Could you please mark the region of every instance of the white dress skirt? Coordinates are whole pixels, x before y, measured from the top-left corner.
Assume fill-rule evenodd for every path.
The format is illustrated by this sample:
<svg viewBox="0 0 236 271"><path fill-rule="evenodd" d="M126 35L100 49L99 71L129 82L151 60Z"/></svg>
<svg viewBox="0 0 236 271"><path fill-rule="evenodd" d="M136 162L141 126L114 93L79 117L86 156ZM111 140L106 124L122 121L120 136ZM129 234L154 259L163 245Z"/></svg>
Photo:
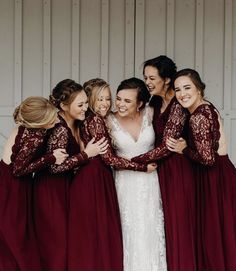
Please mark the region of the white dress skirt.
<svg viewBox="0 0 236 271"><path fill-rule="evenodd" d="M123 236L124 258L124 271L166 271L167 269L163 210L158 177L157 172L148 173L128 170L116 170L114 173L120 211ZM116 117L112 114L108 117L108 124L117 155L124 157L129 159L133 157L146 152L154 148L155 134L152 125L152 113L149 107L146 107L144 113L142 127L137 141L134 140L130 134L121 127Z"/></svg>

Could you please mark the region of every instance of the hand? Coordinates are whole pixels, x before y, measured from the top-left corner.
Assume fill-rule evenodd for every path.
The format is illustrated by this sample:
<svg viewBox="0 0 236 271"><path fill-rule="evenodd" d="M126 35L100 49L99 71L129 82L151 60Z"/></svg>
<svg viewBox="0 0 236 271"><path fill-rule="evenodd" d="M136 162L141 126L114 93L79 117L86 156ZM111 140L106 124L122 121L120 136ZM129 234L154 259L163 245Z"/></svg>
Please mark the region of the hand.
<svg viewBox="0 0 236 271"><path fill-rule="evenodd" d="M147 165L147 173L150 173L156 170L157 166L157 164L155 163L151 163Z"/></svg>
<svg viewBox="0 0 236 271"><path fill-rule="evenodd" d="M186 141L182 138L177 139L177 140L173 138L168 138L170 139L167 139L166 143L167 147L170 151L175 152L181 154L183 153L183 148L184 150L187 146L187 145Z"/></svg>
<svg viewBox="0 0 236 271"><path fill-rule="evenodd" d="M95 139L93 138L89 141L84 151L88 156L89 157L93 157L99 154L103 154L106 153L108 146L107 141L103 136L103 138L99 140L95 143L94 144Z"/></svg>
<svg viewBox="0 0 236 271"><path fill-rule="evenodd" d="M54 157L56 158L55 164L59 165L63 163L68 156L68 154L67 154L65 149L57 148L59 149L55 149L53 152Z"/></svg>

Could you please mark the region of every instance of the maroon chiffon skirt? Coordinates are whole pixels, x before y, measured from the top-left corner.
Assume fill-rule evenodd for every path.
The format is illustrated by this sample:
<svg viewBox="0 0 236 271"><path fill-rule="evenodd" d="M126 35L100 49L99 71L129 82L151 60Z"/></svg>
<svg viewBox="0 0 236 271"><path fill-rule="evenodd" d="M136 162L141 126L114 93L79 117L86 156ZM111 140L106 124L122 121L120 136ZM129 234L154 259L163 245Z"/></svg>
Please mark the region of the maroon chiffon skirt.
<svg viewBox="0 0 236 271"><path fill-rule="evenodd" d="M107 167L103 162L100 157L96 157L90 160L88 164L80 168L71 185L70 192L69 238L68 249L69 257L68 259L69 271L123 271L122 237L120 220L118 204L114 181L110 167Z"/></svg>
<svg viewBox="0 0 236 271"><path fill-rule="evenodd" d="M39 254L37 248L33 227L32 212L32 181L31 177L27 177L17 178L12 175L12 165L7 165L1 159L0 164L0 271L41 271L40 265Z"/></svg>
<svg viewBox="0 0 236 271"><path fill-rule="evenodd" d="M158 172L163 204L166 244L167 259L168 271L196 271L197 249L196 246L196 186L191 163L185 156L178 154L174 154L160 161L158 168Z"/></svg>
<svg viewBox="0 0 236 271"><path fill-rule="evenodd" d="M195 172L197 180L198 190L197 188L198 208L198 247L199 271L236 271L236 169L229 159L227 155L222 156L217 156L216 162L212 167L196 165Z"/></svg>
<svg viewBox="0 0 236 271"><path fill-rule="evenodd" d="M36 236L40 252L40 256L43 270L48 271L67 271L67 243L68 203L68 198L69 186L71 177L70 173L66 174L50 174L47 170L36 176L34 191L34 205L35 227Z"/></svg>

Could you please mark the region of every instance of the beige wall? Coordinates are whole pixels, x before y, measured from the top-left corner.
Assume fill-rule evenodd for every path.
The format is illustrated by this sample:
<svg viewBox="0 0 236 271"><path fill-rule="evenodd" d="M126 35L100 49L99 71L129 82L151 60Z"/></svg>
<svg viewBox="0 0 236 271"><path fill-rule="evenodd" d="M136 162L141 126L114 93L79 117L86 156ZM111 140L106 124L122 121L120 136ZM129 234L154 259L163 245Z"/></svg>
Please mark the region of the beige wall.
<svg viewBox="0 0 236 271"><path fill-rule="evenodd" d="M81 83L93 77L101 77L109 81L114 91L121 80L132 75L142 78L142 64L144 60L162 54L166 54L175 60L179 68L188 67L197 68L207 85L206 95L218 107L224 119L225 128L229 144L229 154L236 164L236 36L236 0L99 0L0 0L0 72L1 90L0 109L0 149L13 126L11 115L15 106L20 103L21 99L31 95L39 95L48 96L51 88L60 80L67 78L73 78Z"/></svg>

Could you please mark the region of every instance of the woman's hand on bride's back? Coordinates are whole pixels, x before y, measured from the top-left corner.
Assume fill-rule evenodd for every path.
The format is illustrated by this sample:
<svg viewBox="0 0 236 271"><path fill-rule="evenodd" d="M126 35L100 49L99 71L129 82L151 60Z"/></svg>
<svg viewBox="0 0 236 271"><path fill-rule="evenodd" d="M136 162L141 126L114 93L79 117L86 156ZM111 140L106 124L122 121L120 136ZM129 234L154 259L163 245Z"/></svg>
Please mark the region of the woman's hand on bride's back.
<svg viewBox="0 0 236 271"><path fill-rule="evenodd" d="M147 166L147 173L150 173L156 170L157 166L157 164L155 163L149 163Z"/></svg>

